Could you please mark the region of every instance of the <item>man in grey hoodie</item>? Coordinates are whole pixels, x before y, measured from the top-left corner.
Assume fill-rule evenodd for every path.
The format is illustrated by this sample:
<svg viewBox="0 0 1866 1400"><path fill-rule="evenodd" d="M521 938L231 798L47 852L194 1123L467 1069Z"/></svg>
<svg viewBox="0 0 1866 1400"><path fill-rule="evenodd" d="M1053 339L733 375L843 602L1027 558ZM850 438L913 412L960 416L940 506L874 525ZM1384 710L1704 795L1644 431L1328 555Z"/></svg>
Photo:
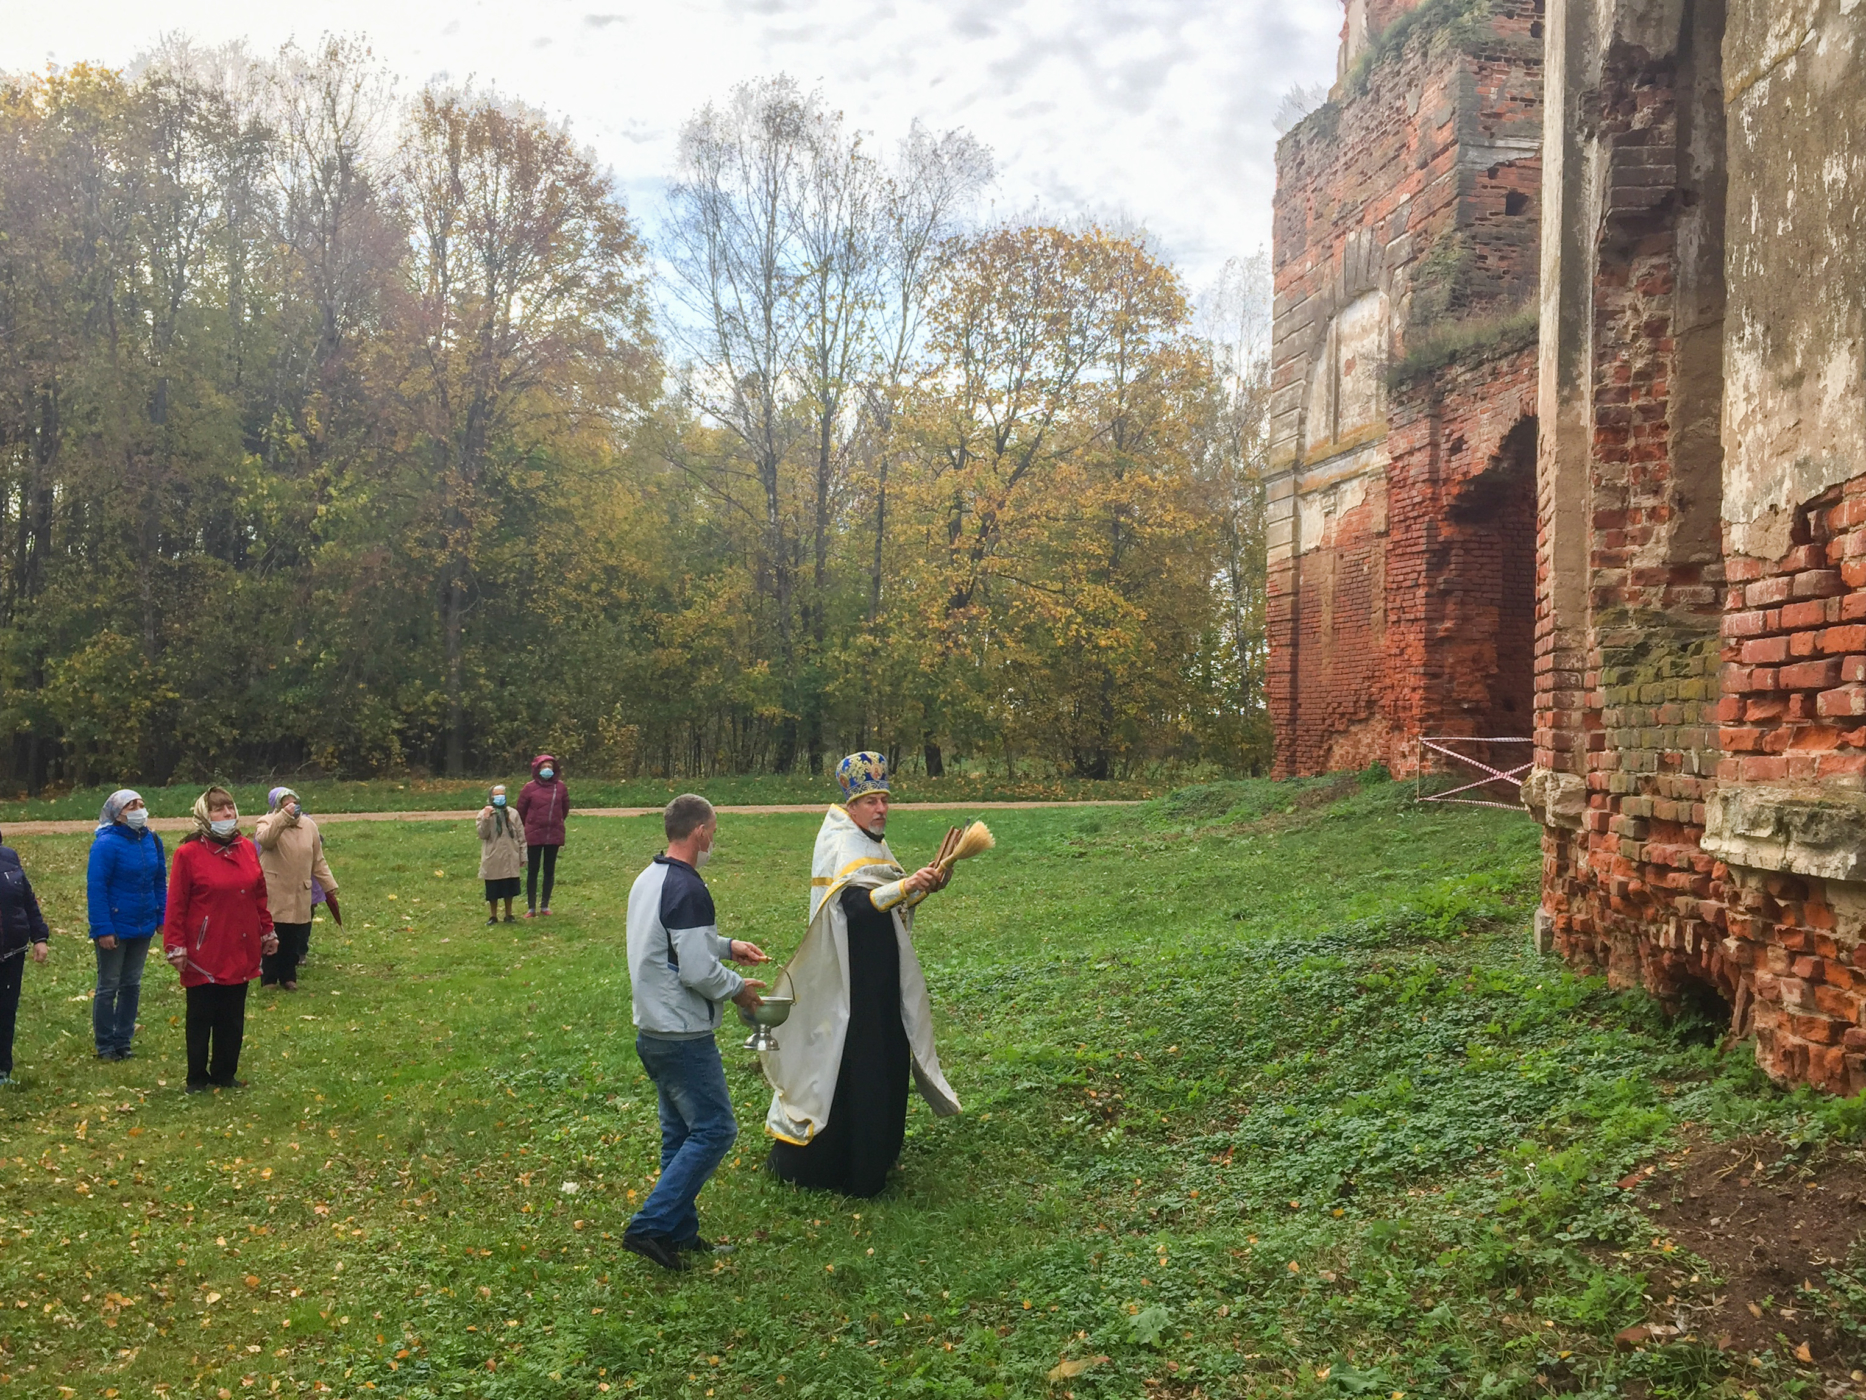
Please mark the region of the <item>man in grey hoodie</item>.
<svg viewBox="0 0 1866 1400"><path fill-rule="evenodd" d="M657 1087L662 1135L661 1178L626 1228L624 1247L667 1269L684 1269L684 1253L709 1250L699 1237L696 1197L736 1139L737 1125L714 1034L721 1024L722 1003L729 1000L748 1010L758 1007L764 982L747 979L722 963L722 958L750 965L769 960L757 945L720 936L711 895L698 872L711 855L717 829L716 814L705 798L690 794L675 798L663 812L667 849L644 870L631 887L627 915L627 942L638 1056Z"/></svg>

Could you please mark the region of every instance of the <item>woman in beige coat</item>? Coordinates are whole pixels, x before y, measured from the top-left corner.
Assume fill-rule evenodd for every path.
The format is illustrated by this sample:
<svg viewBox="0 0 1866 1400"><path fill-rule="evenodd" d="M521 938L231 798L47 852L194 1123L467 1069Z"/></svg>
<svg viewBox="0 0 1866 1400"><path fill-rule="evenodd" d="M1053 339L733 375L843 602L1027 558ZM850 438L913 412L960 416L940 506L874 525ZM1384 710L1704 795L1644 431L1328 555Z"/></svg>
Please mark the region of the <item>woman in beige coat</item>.
<svg viewBox="0 0 1866 1400"><path fill-rule="evenodd" d="M477 816L476 829L483 848L479 874L485 884L485 898L489 905L488 926L499 922L498 902L503 898L505 905L504 921L515 922L512 905L521 888L521 875L525 868L527 850L524 823L508 806L505 785L495 785L490 790L488 803Z"/></svg>
<svg viewBox="0 0 1866 1400"><path fill-rule="evenodd" d="M333 919L341 926L337 883L326 861L318 826L303 812L300 797L289 788L277 787L268 794L269 812L257 822L255 837L261 868L265 876L267 900L278 936L278 951L263 958L261 987L276 985L289 992L297 989L296 971L306 954L311 926L314 878L323 888Z"/></svg>

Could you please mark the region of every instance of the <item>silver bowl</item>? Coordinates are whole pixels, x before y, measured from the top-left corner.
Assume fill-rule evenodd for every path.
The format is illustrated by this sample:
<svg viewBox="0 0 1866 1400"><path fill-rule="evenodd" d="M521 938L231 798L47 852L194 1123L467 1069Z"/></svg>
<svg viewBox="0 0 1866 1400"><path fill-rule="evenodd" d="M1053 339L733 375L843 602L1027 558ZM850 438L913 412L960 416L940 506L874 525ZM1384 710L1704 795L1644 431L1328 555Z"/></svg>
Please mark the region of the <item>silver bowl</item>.
<svg viewBox="0 0 1866 1400"><path fill-rule="evenodd" d="M795 997L764 997L756 1010L748 1011L738 1008L739 1017L746 1025L754 1027L754 1033L744 1042L744 1048L761 1052L775 1050L779 1047L769 1031L787 1020L794 1003Z"/></svg>

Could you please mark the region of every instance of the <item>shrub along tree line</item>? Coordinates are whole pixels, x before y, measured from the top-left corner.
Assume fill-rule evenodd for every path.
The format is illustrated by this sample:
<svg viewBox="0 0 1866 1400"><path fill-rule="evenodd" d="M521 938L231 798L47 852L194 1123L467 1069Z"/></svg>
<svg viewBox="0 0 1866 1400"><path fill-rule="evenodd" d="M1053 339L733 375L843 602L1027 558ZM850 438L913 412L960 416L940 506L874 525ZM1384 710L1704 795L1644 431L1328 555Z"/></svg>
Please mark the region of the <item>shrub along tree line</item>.
<svg viewBox="0 0 1866 1400"><path fill-rule="evenodd" d="M916 130L888 154L783 77L747 84L685 125L663 233L652 251L607 173L561 124L487 90L430 85L404 100L366 47L338 37L266 58L172 41L125 73L81 66L0 81L0 777L23 787L299 768L338 774L487 770L538 747L613 776L812 771L851 746L877 746L938 776L954 754L1098 778L1166 759L1252 770L1263 764L1261 453L1266 374L1261 335L1211 332L1250 323L1257 284L1238 270L1200 328L1178 276L1138 237L1093 228L978 221L991 158L967 133Z"/></svg>

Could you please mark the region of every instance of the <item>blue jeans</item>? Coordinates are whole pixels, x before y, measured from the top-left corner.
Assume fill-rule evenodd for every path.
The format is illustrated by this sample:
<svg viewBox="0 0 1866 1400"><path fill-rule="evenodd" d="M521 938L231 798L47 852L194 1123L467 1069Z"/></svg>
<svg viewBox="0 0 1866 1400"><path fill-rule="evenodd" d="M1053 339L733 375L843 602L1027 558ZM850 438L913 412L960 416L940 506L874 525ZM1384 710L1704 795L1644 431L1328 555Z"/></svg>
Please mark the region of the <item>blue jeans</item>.
<svg viewBox="0 0 1866 1400"><path fill-rule="evenodd" d="M688 1040L667 1040L638 1034L636 1048L642 1064L657 1087L662 1134L661 1173L658 1183L627 1227L628 1233L653 1235L681 1243L698 1237L697 1195L732 1146L738 1130L719 1052L712 1036Z"/></svg>
<svg viewBox="0 0 1866 1400"><path fill-rule="evenodd" d="M98 1055L119 1055L130 1051L139 1003L141 979L152 936L117 940L115 948L105 949L93 941L97 964L97 983L93 1006L94 1040Z"/></svg>

